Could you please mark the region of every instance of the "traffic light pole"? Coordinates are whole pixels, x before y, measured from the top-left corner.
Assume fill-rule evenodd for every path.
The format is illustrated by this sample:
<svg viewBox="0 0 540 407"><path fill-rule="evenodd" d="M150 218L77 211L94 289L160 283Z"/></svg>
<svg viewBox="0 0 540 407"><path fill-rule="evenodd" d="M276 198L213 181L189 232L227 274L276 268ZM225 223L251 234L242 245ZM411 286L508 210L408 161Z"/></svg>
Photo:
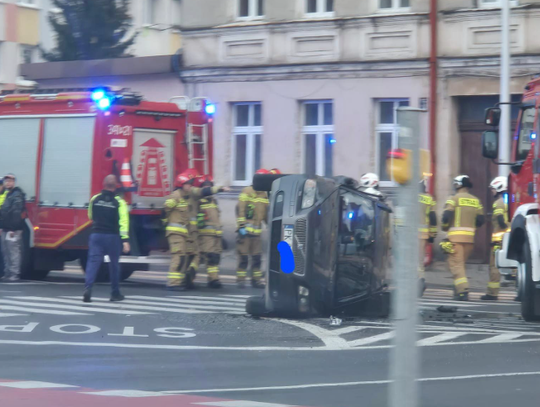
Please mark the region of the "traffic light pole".
<svg viewBox="0 0 540 407"><path fill-rule="evenodd" d="M502 14L501 18L502 22L501 27L501 62L500 85L500 100L501 116L499 128L499 161L505 163L511 162L511 155L510 124L511 116L510 93L510 0L502 0L501 8ZM499 176L509 176L509 167L505 165L500 165L498 169Z"/></svg>
<svg viewBox="0 0 540 407"><path fill-rule="evenodd" d="M397 204L400 210L396 214L397 219L396 242L394 256L394 277L395 289L392 296L392 316L394 324L395 334L391 355L390 376L391 381L389 399L389 407L417 407L419 403L418 386L417 382L419 367L419 354L417 346L417 335L416 328L418 317L418 302L419 280L418 276L419 260L419 247L418 230L420 214L418 200L420 176L420 138L419 119L424 110L408 108L398 108L398 124L400 128L399 139L399 148L409 150L411 155L411 176L408 182L398 188Z"/></svg>

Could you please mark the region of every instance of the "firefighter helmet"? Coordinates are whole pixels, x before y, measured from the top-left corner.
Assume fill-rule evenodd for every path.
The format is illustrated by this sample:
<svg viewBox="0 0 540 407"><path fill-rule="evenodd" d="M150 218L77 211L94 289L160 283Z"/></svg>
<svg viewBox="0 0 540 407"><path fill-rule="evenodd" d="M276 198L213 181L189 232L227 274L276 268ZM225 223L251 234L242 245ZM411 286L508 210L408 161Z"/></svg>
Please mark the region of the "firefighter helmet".
<svg viewBox="0 0 540 407"><path fill-rule="evenodd" d="M197 177L196 176L191 168L187 170L178 175L175 182L175 186L179 188L183 186L185 184L195 179ZM195 173L196 175L196 170Z"/></svg>
<svg viewBox="0 0 540 407"><path fill-rule="evenodd" d="M453 184L456 189L459 189L464 187L468 188L472 188L472 184L468 175L460 175L456 177L455 177L453 181Z"/></svg>
<svg viewBox="0 0 540 407"><path fill-rule="evenodd" d="M271 171L266 170L261 168L262 169L257 170L255 174L263 174L268 175L266 174L271 174Z"/></svg>
<svg viewBox="0 0 540 407"><path fill-rule="evenodd" d="M274 168L270 170L270 172L271 174L280 175L282 174L280 170L276 168Z"/></svg>
<svg viewBox="0 0 540 407"><path fill-rule="evenodd" d="M201 175L196 178L195 177L194 186L199 187L204 186L205 183L210 183L212 186L214 181L212 176L210 175Z"/></svg>
<svg viewBox="0 0 540 407"><path fill-rule="evenodd" d="M376 174L372 173L367 173L363 175L362 176L360 180L360 185L361 187L370 188L377 188L379 185L379 178Z"/></svg>
<svg viewBox="0 0 540 407"><path fill-rule="evenodd" d="M489 186L489 188L499 193L507 191L508 183L507 178L503 176L499 176L492 180L492 181Z"/></svg>

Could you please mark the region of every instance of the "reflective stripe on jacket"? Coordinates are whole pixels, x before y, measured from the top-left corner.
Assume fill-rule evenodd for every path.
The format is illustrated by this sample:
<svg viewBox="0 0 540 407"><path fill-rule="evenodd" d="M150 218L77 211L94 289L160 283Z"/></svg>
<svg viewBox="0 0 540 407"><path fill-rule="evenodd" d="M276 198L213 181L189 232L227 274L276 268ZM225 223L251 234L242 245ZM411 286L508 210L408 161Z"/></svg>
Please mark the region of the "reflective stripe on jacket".
<svg viewBox="0 0 540 407"><path fill-rule="evenodd" d="M465 189L461 189L458 193L447 200L444 211L453 212L454 216L450 224L443 224L444 230L448 230L448 238L451 242L458 243L473 243L476 230L476 223L477 217L484 214L482 205L479 199L470 193Z"/></svg>

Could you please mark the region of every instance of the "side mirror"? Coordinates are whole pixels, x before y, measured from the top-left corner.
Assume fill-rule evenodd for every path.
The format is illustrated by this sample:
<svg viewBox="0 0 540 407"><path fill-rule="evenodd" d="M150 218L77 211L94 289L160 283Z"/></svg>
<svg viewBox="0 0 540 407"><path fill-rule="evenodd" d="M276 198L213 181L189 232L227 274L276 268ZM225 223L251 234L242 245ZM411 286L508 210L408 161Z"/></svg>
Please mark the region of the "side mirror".
<svg viewBox="0 0 540 407"><path fill-rule="evenodd" d="M487 131L482 134L482 154L485 158L494 159L498 159L498 134L492 131Z"/></svg>
<svg viewBox="0 0 540 407"><path fill-rule="evenodd" d="M495 127L499 125L500 120L501 116L501 109L499 108L487 108L485 114L485 124L491 126Z"/></svg>

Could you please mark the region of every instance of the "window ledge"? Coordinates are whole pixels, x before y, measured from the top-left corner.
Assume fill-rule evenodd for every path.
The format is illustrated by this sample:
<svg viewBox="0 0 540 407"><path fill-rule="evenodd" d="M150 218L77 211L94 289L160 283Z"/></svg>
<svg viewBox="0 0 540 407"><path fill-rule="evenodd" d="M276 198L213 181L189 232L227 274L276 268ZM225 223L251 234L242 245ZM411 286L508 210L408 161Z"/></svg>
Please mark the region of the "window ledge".
<svg viewBox="0 0 540 407"><path fill-rule="evenodd" d="M21 3L20 3L15 4L19 7L29 9L37 10L41 10L41 7L38 6L33 4Z"/></svg>
<svg viewBox="0 0 540 407"><path fill-rule="evenodd" d="M399 15L404 14L411 13L411 9L409 8L394 8L390 9L378 9L376 13L378 14L389 15Z"/></svg>
<svg viewBox="0 0 540 407"><path fill-rule="evenodd" d="M308 19L327 18L334 18L335 16L335 12L318 12L316 13L306 13L304 14L304 18Z"/></svg>
<svg viewBox="0 0 540 407"><path fill-rule="evenodd" d="M265 17L266 16L237 16L236 21L242 22L249 21L263 21Z"/></svg>

